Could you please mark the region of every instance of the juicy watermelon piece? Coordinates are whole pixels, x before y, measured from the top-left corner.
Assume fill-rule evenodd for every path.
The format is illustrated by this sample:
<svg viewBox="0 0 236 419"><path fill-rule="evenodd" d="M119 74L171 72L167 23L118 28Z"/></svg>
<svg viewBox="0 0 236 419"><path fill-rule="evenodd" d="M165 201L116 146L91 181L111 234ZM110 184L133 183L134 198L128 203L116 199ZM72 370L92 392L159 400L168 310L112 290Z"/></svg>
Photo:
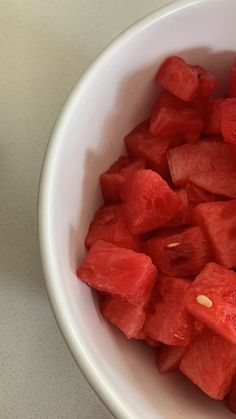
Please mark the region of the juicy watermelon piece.
<svg viewBox="0 0 236 419"><path fill-rule="evenodd" d="M171 220L166 223L166 226L170 227L171 226L176 227L174 226L179 226L183 225L188 224L189 220L189 209L188 198L186 190L184 188L180 188L174 191L176 192L176 193L179 197L181 201L181 204L179 208Z"/></svg>
<svg viewBox="0 0 236 419"><path fill-rule="evenodd" d="M101 312L104 317L117 327L125 334L127 338L137 338L143 327L146 316L145 310L142 305L132 305L126 300L116 296L105 296L100 305Z"/></svg>
<svg viewBox="0 0 236 419"><path fill-rule="evenodd" d="M222 135L225 141L235 144L236 144L236 98L228 98L230 99L225 99L221 105L221 129Z"/></svg>
<svg viewBox="0 0 236 419"><path fill-rule="evenodd" d="M100 176L100 183L103 196L105 200L112 201L116 202L121 200L122 192L126 182L130 182L134 174L139 170L144 168L145 164L144 160L138 160L132 161L128 158L122 155L116 162L112 164L110 168Z"/></svg>
<svg viewBox="0 0 236 419"><path fill-rule="evenodd" d="M179 231L162 234L148 240L145 247L145 251L151 258L153 262L160 271L170 275L184 277L189 277L197 275L205 265L205 264L211 260L211 252L205 236L201 228L197 227L188 227Z"/></svg>
<svg viewBox="0 0 236 419"><path fill-rule="evenodd" d="M136 339L142 340L150 346L150 347L155 348L159 346L159 342L158 342L151 338L147 336L143 329L137 334Z"/></svg>
<svg viewBox="0 0 236 419"><path fill-rule="evenodd" d="M216 195L203 189L196 185L190 182L188 182L185 187L186 192L189 204L193 207L194 207L201 203L212 202L216 200Z"/></svg>
<svg viewBox="0 0 236 419"><path fill-rule="evenodd" d="M134 176L127 190L127 198L124 204L124 217L128 227L132 234L138 234L145 233L164 225L168 220L172 218L174 214L178 209L181 204L180 199L178 196L156 172L149 170L139 170Z"/></svg>
<svg viewBox="0 0 236 419"><path fill-rule="evenodd" d="M231 97L236 97L236 59L235 57L230 73L228 87L228 96Z"/></svg>
<svg viewBox="0 0 236 419"><path fill-rule="evenodd" d="M151 305L144 326L144 331L150 338L168 345L187 346L190 342L192 331L192 317L190 316L181 302L186 291L191 283L191 282L185 279L159 275L157 285L157 287L162 297L161 301L157 301Z"/></svg>
<svg viewBox="0 0 236 419"><path fill-rule="evenodd" d="M191 314L204 323L211 329L232 343L236 344L236 273L227 269L222 266L212 262L207 264L191 285L185 295L184 304L186 308Z"/></svg>
<svg viewBox="0 0 236 419"><path fill-rule="evenodd" d="M207 102L207 106L205 106L205 116L204 121L205 119L205 125L203 131L206 134L221 134L221 106L224 100L225 99L211 99L211 100Z"/></svg>
<svg viewBox="0 0 236 419"><path fill-rule="evenodd" d="M207 234L215 253L215 260L221 264L228 268L232 268L236 267L236 199L228 201L223 201L201 204L197 206L194 212L194 218L195 222L203 227Z"/></svg>
<svg viewBox="0 0 236 419"><path fill-rule="evenodd" d="M157 368L160 374L164 374L178 369L180 362L183 356L186 349L185 347L175 346L162 345L162 346L158 351L156 359L156 362Z"/></svg>
<svg viewBox="0 0 236 419"><path fill-rule="evenodd" d="M166 59L162 64L159 69L157 73L156 78L157 83L170 92L181 99L186 101L190 101L197 95L199 88L199 81L197 73L193 70L192 66L188 65L181 57L171 56Z"/></svg>
<svg viewBox="0 0 236 419"><path fill-rule="evenodd" d="M168 138L177 136L181 136L191 143L198 142L203 126L203 121L196 109L187 106L183 109L179 109L172 106L161 106L157 103L152 112L150 123L150 131L152 135L159 136L167 137Z"/></svg>
<svg viewBox="0 0 236 419"><path fill-rule="evenodd" d="M229 395L228 402L229 409L234 413L236 413L236 377L234 377Z"/></svg>
<svg viewBox="0 0 236 419"><path fill-rule="evenodd" d="M223 338L209 330L206 330L203 334L193 341L186 350L180 363L179 369L184 374L205 393L212 398L222 400L229 391L236 367L236 346L224 340Z"/></svg>
<svg viewBox="0 0 236 419"><path fill-rule="evenodd" d="M206 70L201 66L200 65L196 65L192 67L197 73L198 78L199 80L199 84L198 95L206 97L211 95L213 93L217 86L218 82L215 76L211 73Z"/></svg>
<svg viewBox="0 0 236 419"><path fill-rule="evenodd" d="M111 243L115 244L121 247L133 249L133 250L138 252L142 250L142 245L140 241L137 236L132 236L127 227L124 221L122 211L122 205L106 205L108 206L103 206L95 213L93 221L90 225L88 233L85 240L85 244L88 249L98 240L104 240Z"/></svg>
<svg viewBox="0 0 236 419"><path fill-rule="evenodd" d="M119 296L126 299L132 304L145 304L148 300L157 276L157 271L150 258L146 255L141 253L137 253L129 249L122 248L102 240L98 240L91 248L85 257L80 267L77 271L77 275L80 279L99 291Z"/></svg>
<svg viewBox="0 0 236 419"><path fill-rule="evenodd" d="M165 138L153 136L149 133L149 125L144 120L144 123L140 124L131 131L124 139L128 155L132 158L139 158L145 160L147 168L157 171L161 176L166 177L169 175L169 170L167 160L167 151L171 148L179 145L184 142L182 138L177 137L169 138Z"/></svg>
<svg viewBox="0 0 236 419"><path fill-rule="evenodd" d="M202 188L210 192L221 195L232 197L236 197L236 146L225 142L215 141L208 141L204 140L199 142L198 144L184 144L172 149L167 152L169 167L173 183L179 186L184 186L189 181Z"/></svg>

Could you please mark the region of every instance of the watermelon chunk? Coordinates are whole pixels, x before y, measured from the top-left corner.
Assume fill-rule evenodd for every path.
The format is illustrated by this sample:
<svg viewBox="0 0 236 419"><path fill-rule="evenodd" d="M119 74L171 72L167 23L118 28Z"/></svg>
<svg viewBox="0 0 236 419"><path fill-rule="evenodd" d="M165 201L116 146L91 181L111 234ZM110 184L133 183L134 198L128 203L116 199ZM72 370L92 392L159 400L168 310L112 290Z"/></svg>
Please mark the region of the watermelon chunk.
<svg viewBox="0 0 236 419"><path fill-rule="evenodd" d="M103 196L105 200L116 202L121 200L123 189L126 183L126 182L130 182L134 174L139 170L144 168L145 164L144 160L138 160L132 161L128 158L122 155L116 162L112 164L110 168L104 173L100 177L100 183Z"/></svg>
<svg viewBox="0 0 236 419"><path fill-rule="evenodd" d="M234 413L236 413L236 378L234 377L229 395L228 404L230 410Z"/></svg>
<svg viewBox="0 0 236 419"><path fill-rule="evenodd" d="M175 346L162 345L157 354L156 361L157 368L160 374L164 374L178 369L181 360L183 356L186 349L185 347Z"/></svg>
<svg viewBox="0 0 236 419"><path fill-rule="evenodd" d="M102 315L108 320L122 331L129 339L133 338L137 338L143 327L146 316L145 310L142 305L132 305L126 300L116 296L105 296L101 303L100 307Z"/></svg>
<svg viewBox="0 0 236 419"><path fill-rule="evenodd" d="M197 73L193 68L186 63L181 57L171 56L166 59L162 64L159 69L156 76L156 81L164 88L176 96L186 101L190 101L197 95L199 88L199 81Z"/></svg>
<svg viewBox="0 0 236 419"><path fill-rule="evenodd" d="M183 186L189 181L206 190L213 193L230 197L236 197L236 146L225 142L215 141L208 141L204 140L199 142L198 144L184 144L170 150L167 153L170 172L174 185Z"/></svg>
<svg viewBox="0 0 236 419"><path fill-rule="evenodd" d="M191 285L185 295L184 304L186 308L191 314L204 323L210 328L230 342L236 344L236 273L227 269L222 266L212 262L207 264Z"/></svg>
<svg viewBox="0 0 236 419"><path fill-rule="evenodd" d="M172 232L158 235L155 237L148 240L145 246L145 252L151 257L153 262L161 272L174 276L189 277L197 275L205 265L205 264L211 260L211 252L204 233L200 227L187 227L176 232Z"/></svg>
<svg viewBox="0 0 236 419"><path fill-rule="evenodd" d="M127 190L127 198L124 204L124 217L128 227L132 234L138 234L145 233L164 225L170 219L171 219L180 206L181 202L179 197L157 173L153 171L144 169L137 172L134 176Z"/></svg>
<svg viewBox="0 0 236 419"><path fill-rule="evenodd" d="M173 227L188 224L189 220L189 206L187 193L185 189L184 188L180 188L174 191L176 192L176 193L179 197L181 201L181 204L179 208L171 220L166 223L166 226L170 227L173 226Z"/></svg>
<svg viewBox="0 0 236 419"><path fill-rule="evenodd" d="M171 105L166 106L162 106L157 102L156 106L153 109L150 122L150 131L152 135L159 136L168 137L181 136L191 143L194 143L199 141L200 134L203 128L203 122L202 118L195 108L190 107L186 107L182 109L176 108Z"/></svg>
<svg viewBox="0 0 236 419"><path fill-rule="evenodd" d="M208 203L202 204L196 207L193 218L197 224L201 225L205 230L207 234L215 253L215 260L221 264L228 268L236 267L236 200L235 200Z"/></svg>
<svg viewBox="0 0 236 419"><path fill-rule="evenodd" d="M230 72L228 88L228 96L231 97L236 97L236 58L235 58Z"/></svg>
<svg viewBox="0 0 236 419"><path fill-rule="evenodd" d="M218 335L208 330L206 330L203 334L193 341L186 350L180 363L179 369L184 374L205 393L212 398L222 400L229 391L236 367L236 346L226 341Z"/></svg>
<svg viewBox="0 0 236 419"><path fill-rule="evenodd" d="M209 192L194 184L190 182L188 182L185 187L186 192L189 204L193 207L194 207L201 203L212 202L216 200L216 195L213 193Z"/></svg>
<svg viewBox="0 0 236 419"><path fill-rule="evenodd" d="M218 83L216 77L211 73L206 70L201 66L200 65L196 65L192 67L197 73L198 78L199 80L199 84L198 95L206 97L211 95L214 91L216 88Z"/></svg>
<svg viewBox="0 0 236 419"><path fill-rule="evenodd" d="M157 271L150 258L146 255L141 253L137 253L129 249L122 248L102 240L98 240L91 248L85 257L80 267L77 271L77 277L99 291L119 296L126 299L132 304L144 304L148 301L152 289L156 279Z"/></svg>
<svg viewBox="0 0 236 419"><path fill-rule="evenodd" d="M225 99L221 105L221 129L222 135L225 141L235 144L236 144L236 98L228 98L230 99Z"/></svg>
<svg viewBox="0 0 236 419"><path fill-rule="evenodd" d="M192 331L192 318L181 303L184 295L190 284L190 281L180 278L176 278L169 276L159 275L157 285L158 291L160 292L162 299L161 301L158 300L151 304L147 316L144 326L144 331L146 335L155 340L163 343L167 345L187 346L190 342Z"/></svg>
<svg viewBox="0 0 236 419"><path fill-rule="evenodd" d="M143 159L145 160L147 168L157 171L161 176L166 177L169 175L169 171L167 159L167 151L171 148L180 145L185 141L180 137L166 138L152 136L149 132L149 125L144 120L144 123L140 124L131 131L124 139L128 155L132 158Z"/></svg>
<svg viewBox="0 0 236 419"><path fill-rule="evenodd" d="M85 240L85 244L88 249L98 240L104 240L108 242L116 244L118 246L132 249L137 252L142 250L142 245L140 241L137 236L132 236L127 227L124 221L122 211L122 205L106 205L108 206L103 206L95 213L93 221L90 225L88 233Z"/></svg>
<svg viewBox="0 0 236 419"><path fill-rule="evenodd" d="M205 107L205 123L203 131L206 134L221 134L221 106L224 101L224 99L210 99L212 100L208 101L206 106Z"/></svg>

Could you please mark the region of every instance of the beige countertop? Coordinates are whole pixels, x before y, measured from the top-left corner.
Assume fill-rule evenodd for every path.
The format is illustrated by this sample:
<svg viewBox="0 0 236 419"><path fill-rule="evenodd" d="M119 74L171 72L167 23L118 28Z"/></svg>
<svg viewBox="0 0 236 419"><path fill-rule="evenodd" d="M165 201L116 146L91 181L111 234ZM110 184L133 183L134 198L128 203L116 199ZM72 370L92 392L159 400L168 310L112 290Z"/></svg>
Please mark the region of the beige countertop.
<svg viewBox="0 0 236 419"><path fill-rule="evenodd" d="M1 193L0 216L0 408L0 419L32 419L36 418L49 419L111 419L111 415L98 399L80 373L56 325L46 294L37 241L36 209L37 205L37 190L41 163L48 139L56 118L69 92L87 66L108 42L129 25L151 11L168 2L164 0L0 0L0 51L1 56L0 97L0 189Z"/></svg>

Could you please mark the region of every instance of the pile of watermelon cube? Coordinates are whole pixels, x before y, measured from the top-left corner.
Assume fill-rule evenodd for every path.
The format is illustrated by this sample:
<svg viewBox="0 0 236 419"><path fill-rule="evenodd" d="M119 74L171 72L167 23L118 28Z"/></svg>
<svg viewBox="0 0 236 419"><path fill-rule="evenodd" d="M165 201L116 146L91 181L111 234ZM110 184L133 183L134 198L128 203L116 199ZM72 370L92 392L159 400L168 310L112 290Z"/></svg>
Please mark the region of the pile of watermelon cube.
<svg viewBox="0 0 236 419"><path fill-rule="evenodd" d="M77 277L99 292L100 308L102 315L130 339L142 340L157 351L156 360L157 368L161 374L178 369L211 398L222 400L226 398L231 410L236 413L236 189L236 58L230 72L226 98L215 98L215 91L218 83L215 76L201 66L187 64L181 57L171 56L166 59L158 70L155 81L162 89L149 118L139 123L124 139L126 154L119 157L100 177L100 184L104 202L94 215L85 242L88 252L77 271Z"/></svg>

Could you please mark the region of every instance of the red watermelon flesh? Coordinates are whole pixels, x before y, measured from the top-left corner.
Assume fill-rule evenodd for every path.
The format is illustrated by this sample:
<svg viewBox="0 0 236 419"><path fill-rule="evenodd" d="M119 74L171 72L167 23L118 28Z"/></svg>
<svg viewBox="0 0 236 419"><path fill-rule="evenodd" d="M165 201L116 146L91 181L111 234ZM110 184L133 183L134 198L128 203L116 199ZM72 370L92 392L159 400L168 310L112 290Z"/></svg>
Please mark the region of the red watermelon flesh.
<svg viewBox="0 0 236 419"><path fill-rule="evenodd" d="M194 212L194 218L195 222L204 228L210 241L215 254L215 260L221 264L228 268L236 268L236 199L233 200L201 204L197 206Z"/></svg>
<svg viewBox="0 0 236 419"><path fill-rule="evenodd" d="M174 213L178 210L181 204L180 198L156 172L149 170L139 170L134 176L127 190L127 198L124 204L124 218L128 227L132 234L140 234L145 233L162 226L173 217Z"/></svg>
<svg viewBox="0 0 236 419"><path fill-rule="evenodd" d="M159 68L157 73L156 78L157 83L170 92L181 99L186 101L190 101L197 95L199 87L199 80L196 71L181 58L175 56L171 56L166 59Z"/></svg>
<svg viewBox="0 0 236 419"><path fill-rule="evenodd" d="M205 393L212 398L222 400L229 391L236 368L236 346L224 340L223 338L209 330L206 330L205 332L192 342L185 352L179 366L180 371L184 374Z"/></svg>
<svg viewBox="0 0 236 419"><path fill-rule="evenodd" d="M187 289L191 283L190 281L180 278L176 278L169 276L159 275L157 285L159 291L162 297L161 301L157 301L151 305L144 326L144 331L146 335L155 340L163 343L167 345L187 346L190 342L192 331L192 317L190 316L181 302Z"/></svg>
<svg viewBox="0 0 236 419"><path fill-rule="evenodd" d="M187 227L176 232L172 232L164 234L160 234L155 237L148 240L145 247L145 251L151 258L153 262L160 271L170 275L184 277L191 277L197 275L205 265L205 264L211 260L211 249L210 249L204 233L200 227Z"/></svg>
<svg viewBox="0 0 236 419"><path fill-rule="evenodd" d="M203 126L203 120L195 108L187 107L181 110L175 108L171 106L160 107L157 105L152 112L150 123L150 131L152 135L159 136L167 137L182 136L187 142L194 143L199 141L200 136Z"/></svg>
<svg viewBox="0 0 236 419"><path fill-rule="evenodd" d="M170 172L174 184L180 186L186 185L189 181L210 192L221 195L232 197L236 197L236 146L225 142L215 141L209 141L203 140L196 144L184 144L170 150L167 153Z"/></svg>
<svg viewBox="0 0 236 419"><path fill-rule="evenodd" d="M236 59L235 57L230 73L228 87L228 96L231 97L236 97Z"/></svg>
<svg viewBox="0 0 236 419"><path fill-rule="evenodd" d="M198 95L206 97L211 95L213 93L217 86L218 82L216 78L213 74L206 70L201 66L200 65L196 65L191 67L197 72L197 74L199 80L199 84Z"/></svg>
<svg viewBox="0 0 236 419"><path fill-rule="evenodd" d="M191 285L185 295L184 304L186 308L190 313L228 341L236 344L236 273L223 267L215 263L212 262L207 264Z"/></svg>
<svg viewBox="0 0 236 419"><path fill-rule="evenodd" d="M174 227L183 225L188 224L189 220L189 206L187 193L185 189L184 188L180 188L176 190L175 191L177 195L178 195L181 200L181 204L179 208L171 220L166 223L167 228L168 227Z"/></svg>
<svg viewBox="0 0 236 419"><path fill-rule="evenodd" d="M126 299L132 304L145 304L148 300L156 279L157 271L150 258L146 255L141 253L137 253L129 249L122 248L102 240L98 240L91 248L85 257L80 267L77 271L77 275L80 279L99 291L119 296Z"/></svg>
<svg viewBox="0 0 236 419"><path fill-rule="evenodd" d="M104 240L111 243L115 244L118 246L132 249L137 252L142 250L142 245L140 241L137 236L132 236L127 227L124 221L122 211L122 205L108 205L100 208L95 214L92 222L90 225L88 233L85 240L85 244L88 249L98 240Z"/></svg>
<svg viewBox="0 0 236 419"><path fill-rule="evenodd" d="M158 351L156 359L156 362L157 368L160 374L164 374L178 369L181 360L183 356L186 349L185 347L178 346L174 346L162 345Z"/></svg>
<svg viewBox="0 0 236 419"><path fill-rule="evenodd" d="M125 137L125 143L128 155L132 158L140 158L145 160L147 168L157 171L162 177L166 177L169 175L169 171L167 159L167 151L171 148L183 144L184 140L179 137L168 138L156 137L148 133L145 136L138 133L132 132Z"/></svg>
<svg viewBox="0 0 236 419"><path fill-rule="evenodd" d="M207 191L200 187L190 182L188 182L185 187L186 192L188 199L189 204L193 207L201 203L212 202L216 200L216 196L212 193Z"/></svg>
<svg viewBox="0 0 236 419"><path fill-rule="evenodd" d="M227 98L229 99L225 99L221 105L221 129L222 135L225 141L235 144L236 144L236 98Z"/></svg>
<svg viewBox="0 0 236 419"><path fill-rule="evenodd" d="M205 115L204 119L205 123L203 131L206 134L221 134L221 106L224 101L224 99L212 99L207 102L206 101L205 111Z"/></svg>
<svg viewBox="0 0 236 419"><path fill-rule="evenodd" d="M146 316L145 310L142 305L132 305L126 300L116 296L105 296L102 301L100 305L101 312L104 317L117 327L129 338L138 338L139 335L143 327Z"/></svg>
<svg viewBox="0 0 236 419"><path fill-rule="evenodd" d="M236 413L236 377L234 377L231 388L229 395L228 402L229 409L234 413Z"/></svg>
<svg viewBox="0 0 236 419"><path fill-rule="evenodd" d="M155 348L159 346L159 342L158 342L151 338L147 336L143 329L137 334L136 339L142 340L150 346L150 347Z"/></svg>
<svg viewBox="0 0 236 419"><path fill-rule="evenodd" d="M140 159L132 161L127 157L121 156L116 162L112 164L110 168L100 176L100 183L103 196L105 200L110 201L116 202L121 200L122 196L123 189L125 186L126 182L130 182L134 174L139 170L145 168L145 161Z"/></svg>

